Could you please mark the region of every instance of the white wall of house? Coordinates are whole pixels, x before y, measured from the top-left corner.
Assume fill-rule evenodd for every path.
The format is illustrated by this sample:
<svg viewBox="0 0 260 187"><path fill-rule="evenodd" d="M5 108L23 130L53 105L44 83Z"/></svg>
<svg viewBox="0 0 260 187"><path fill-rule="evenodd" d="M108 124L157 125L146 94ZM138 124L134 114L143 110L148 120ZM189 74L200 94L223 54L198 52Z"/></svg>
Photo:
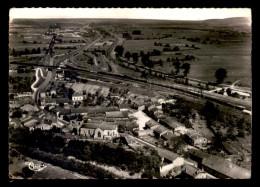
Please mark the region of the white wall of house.
<svg viewBox="0 0 260 187"><path fill-rule="evenodd" d="M83 96L72 96L72 100L75 101L82 101L83 100Z"/></svg>
<svg viewBox="0 0 260 187"><path fill-rule="evenodd" d="M177 158L173 161L173 163L166 165L162 167L160 167L160 175L163 176L167 175L169 172L170 171L176 167L183 166L185 162L184 163L184 158L179 157Z"/></svg>

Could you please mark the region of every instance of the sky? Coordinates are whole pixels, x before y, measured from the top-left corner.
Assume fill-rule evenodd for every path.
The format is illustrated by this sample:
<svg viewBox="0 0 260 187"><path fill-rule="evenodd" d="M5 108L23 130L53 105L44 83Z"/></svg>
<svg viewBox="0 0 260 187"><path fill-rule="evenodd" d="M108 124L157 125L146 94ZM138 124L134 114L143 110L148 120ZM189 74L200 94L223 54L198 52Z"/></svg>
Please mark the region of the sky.
<svg viewBox="0 0 260 187"><path fill-rule="evenodd" d="M251 8L217 8L219 9L211 8L12 8L9 12L10 21L14 18L115 18L138 19L148 19L171 20L195 20L216 19L220 19L232 17L246 17L251 18Z"/></svg>

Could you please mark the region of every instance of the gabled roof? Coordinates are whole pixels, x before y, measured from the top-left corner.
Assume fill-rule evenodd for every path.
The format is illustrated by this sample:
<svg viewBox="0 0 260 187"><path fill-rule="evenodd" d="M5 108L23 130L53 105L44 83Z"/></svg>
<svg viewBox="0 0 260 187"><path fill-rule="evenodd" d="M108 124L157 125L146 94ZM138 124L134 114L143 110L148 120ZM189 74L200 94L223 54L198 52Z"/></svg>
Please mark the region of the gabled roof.
<svg viewBox="0 0 260 187"><path fill-rule="evenodd" d="M53 98L45 98L45 103L56 103L56 100Z"/></svg>
<svg viewBox="0 0 260 187"><path fill-rule="evenodd" d="M87 109L87 113L90 114L102 113L114 111L120 111L118 107L104 107L106 108L102 107L104 108L98 107L88 107Z"/></svg>
<svg viewBox="0 0 260 187"><path fill-rule="evenodd" d="M203 159L202 161L202 165L203 165L225 175L230 178L235 179L247 179L251 178L251 172L248 170L236 165L231 162L224 159L223 158L212 155L208 157Z"/></svg>
<svg viewBox="0 0 260 187"><path fill-rule="evenodd" d="M173 128L175 128L181 126L185 126L185 125L177 121L175 118L171 117L167 117L167 118L161 120L162 122L167 124L169 126Z"/></svg>
<svg viewBox="0 0 260 187"><path fill-rule="evenodd" d="M85 113L88 111L84 108L71 108L71 112L72 114L75 113Z"/></svg>
<svg viewBox="0 0 260 187"><path fill-rule="evenodd" d="M178 154L165 149L162 149L158 148L158 153L160 156L165 158L171 161L173 161L179 157L181 156L179 155Z"/></svg>
<svg viewBox="0 0 260 187"><path fill-rule="evenodd" d="M80 127L82 128L95 129L99 127L100 125L100 123L95 123L87 122L89 123L85 123Z"/></svg>
<svg viewBox="0 0 260 187"><path fill-rule="evenodd" d="M72 96L72 97L83 96L83 93L75 92L74 92Z"/></svg>
<svg viewBox="0 0 260 187"><path fill-rule="evenodd" d="M69 109L62 109L64 110L60 111L59 115L67 115L71 114L71 110Z"/></svg>
<svg viewBox="0 0 260 187"><path fill-rule="evenodd" d="M99 127L100 129L105 130L116 130L117 129L117 125L112 125L106 122L103 122Z"/></svg>
<svg viewBox="0 0 260 187"><path fill-rule="evenodd" d="M161 137L167 140L169 140L173 137L177 137L178 136L171 132L166 132L162 134Z"/></svg>
<svg viewBox="0 0 260 187"><path fill-rule="evenodd" d="M128 113L123 111L113 111L111 112L106 112L106 117L109 118L128 118Z"/></svg>
<svg viewBox="0 0 260 187"><path fill-rule="evenodd" d="M115 130L117 129L117 125L113 125L110 123L105 122L97 123L93 123L89 122L91 123L87 122L89 123L84 123L81 128L85 128L94 129L100 128L102 130Z"/></svg>
<svg viewBox="0 0 260 187"><path fill-rule="evenodd" d="M189 175L190 176L195 177L198 173L199 169L197 168L186 164L182 169L182 173L183 172Z"/></svg>
<svg viewBox="0 0 260 187"><path fill-rule="evenodd" d="M160 134L168 130L168 129L160 125L161 126L159 126L153 130L156 132L159 134Z"/></svg>
<svg viewBox="0 0 260 187"><path fill-rule="evenodd" d="M31 118L23 122L24 124L24 126L29 127L34 126L36 122L37 122L39 121L33 118Z"/></svg>
<svg viewBox="0 0 260 187"><path fill-rule="evenodd" d="M151 119L152 120L147 121L145 124L149 127L151 128L152 127L156 125L161 125L159 123Z"/></svg>
<svg viewBox="0 0 260 187"><path fill-rule="evenodd" d="M22 110L27 111L33 111L34 110L34 106L30 104L27 104L22 107L21 108Z"/></svg>
<svg viewBox="0 0 260 187"><path fill-rule="evenodd" d="M202 135L195 130L190 130L186 132L186 135L190 138L195 140L196 139L200 138L204 138Z"/></svg>
<svg viewBox="0 0 260 187"><path fill-rule="evenodd" d="M205 153L200 150L196 149L192 149L188 150L188 153L191 155L193 155L201 159L206 158L210 156L210 154Z"/></svg>
<svg viewBox="0 0 260 187"><path fill-rule="evenodd" d="M69 101L69 99L67 98L56 98L56 102L57 104L64 103L68 103Z"/></svg>

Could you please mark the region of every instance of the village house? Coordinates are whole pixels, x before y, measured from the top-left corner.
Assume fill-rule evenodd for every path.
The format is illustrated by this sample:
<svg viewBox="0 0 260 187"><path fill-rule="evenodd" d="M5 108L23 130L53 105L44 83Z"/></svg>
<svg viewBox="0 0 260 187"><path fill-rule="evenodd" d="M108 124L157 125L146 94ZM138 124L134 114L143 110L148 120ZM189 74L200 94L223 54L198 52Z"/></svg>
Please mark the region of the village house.
<svg viewBox="0 0 260 187"><path fill-rule="evenodd" d="M174 130L176 129L174 128L181 127L185 127L185 125L177 121L175 118L171 117L167 117L167 118L160 120L160 123L166 127L171 129Z"/></svg>
<svg viewBox="0 0 260 187"><path fill-rule="evenodd" d="M55 98L56 102L56 105L61 105L59 104L68 105L69 103L69 99L67 98Z"/></svg>
<svg viewBox="0 0 260 187"><path fill-rule="evenodd" d="M23 106L22 105L21 110L29 112L34 111L35 108L36 107L30 104L27 104Z"/></svg>
<svg viewBox="0 0 260 187"><path fill-rule="evenodd" d="M46 98L46 93L45 92L41 92L40 94L40 98Z"/></svg>
<svg viewBox="0 0 260 187"><path fill-rule="evenodd" d="M230 155L238 155L239 154L238 151L235 150L230 144L231 143L223 142L225 141L221 142L223 146L223 148L225 151L226 152Z"/></svg>
<svg viewBox="0 0 260 187"><path fill-rule="evenodd" d="M200 172L201 171L197 168L189 165L187 165L186 164L182 167L180 175L179 175L175 178L186 179L194 179Z"/></svg>
<svg viewBox="0 0 260 187"><path fill-rule="evenodd" d="M118 130L118 129L117 125L113 125L106 123L108 122L103 122L101 123L85 123L81 126L79 134L86 137L90 137L96 139L108 139L110 140L114 138L119 137Z"/></svg>
<svg viewBox="0 0 260 187"><path fill-rule="evenodd" d="M210 154L202 152L201 150L193 148L193 149L188 150L187 152L189 155L190 159L195 161L196 163L197 161L198 168L202 168L202 162L203 158L206 158L210 156Z"/></svg>
<svg viewBox="0 0 260 187"><path fill-rule="evenodd" d="M228 161L223 158L212 155L208 156L210 157L203 158L202 163L202 169L212 175L218 178L223 179L229 178L230 179L249 179L251 176L251 172L246 169L243 168L232 163L233 162Z"/></svg>
<svg viewBox="0 0 260 187"><path fill-rule="evenodd" d="M30 131L34 130L34 126L38 123L39 123L37 119L33 118L28 118L30 119L27 119L21 122L22 125L28 128L29 128Z"/></svg>
<svg viewBox="0 0 260 187"><path fill-rule="evenodd" d="M104 113L106 114L106 121L116 121L123 120L127 120L129 119L128 114L128 112L126 111L111 111L113 112L108 112Z"/></svg>
<svg viewBox="0 0 260 187"><path fill-rule="evenodd" d="M154 115L154 120L157 120L155 121L160 122L160 120L166 119L168 117L160 112L155 112ZM158 111L159 111L159 110L158 109Z"/></svg>
<svg viewBox="0 0 260 187"><path fill-rule="evenodd" d="M46 124L38 124L40 125L36 125L34 128L34 130L37 129L46 130L50 130L52 127L52 125Z"/></svg>
<svg viewBox="0 0 260 187"><path fill-rule="evenodd" d="M77 102L83 101L84 98L82 97L84 97L83 94L84 93L75 92L74 94L73 92L72 99L72 100L74 103Z"/></svg>
<svg viewBox="0 0 260 187"><path fill-rule="evenodd" d="M159 126L154 129L153 130L156 138L157 136L157 138L161 137L162 134L166 132L170 132L170 130L166 128L161 125Z"/></svg>
<svg viewBox="0 0 260 187"><path fill-rule="evenodd" d="M128 111L129 109L129 108L128 104L124 103L125 104L119 104L119 107L120 111Z"/></svg>
<svg viewBox="0 0 260 187"><path fill-rule="evenodd" d="M170 139L178 136L176 135L172 132L167 131L165 132L161 135L161 137L164 141L164 145L165 144L169 143Z"/></svg>
<svg viewBox="0 0 260 187"><path fill-rule="evenodd" d="M81 126L83 125L84 121L84 119L77 119L73 120L70 120L70 124L71 130L75 135L77 135Z"/></svg>
<svg viewBox="0 0 260 187"><path fill-rule="evenodd" d="M187 143L193 146L198 147L200 148L205 147L207 146L208 140L199 133L197 131L193 130L189 130L189 132L188 130L184 136Z"/></svg>
<svg viewBox="0 0 260 187"><path fill-rule="evenodd" d="M152 120L147 121L145 124L145 128L149 129L153 129L152 130L158 127L159 126L161 125L157 122L151 119Z"/></svg>

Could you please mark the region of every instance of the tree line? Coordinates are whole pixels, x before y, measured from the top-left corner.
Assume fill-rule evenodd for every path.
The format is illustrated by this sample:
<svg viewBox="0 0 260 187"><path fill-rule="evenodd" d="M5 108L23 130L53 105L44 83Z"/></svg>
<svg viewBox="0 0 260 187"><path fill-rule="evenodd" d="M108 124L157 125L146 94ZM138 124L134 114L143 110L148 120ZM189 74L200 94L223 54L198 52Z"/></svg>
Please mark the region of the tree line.
<svg viewBox="0 0 260 187"><path fill-rule="evenodd" d="M26 48L22 51L18 51L13 48L14 49L9 50L9 54L15 57L18 56L32 54L40 54L41 52L41 51L40 47L36 48L38 49L34 48L31 50L30 50Z"/></svg>

